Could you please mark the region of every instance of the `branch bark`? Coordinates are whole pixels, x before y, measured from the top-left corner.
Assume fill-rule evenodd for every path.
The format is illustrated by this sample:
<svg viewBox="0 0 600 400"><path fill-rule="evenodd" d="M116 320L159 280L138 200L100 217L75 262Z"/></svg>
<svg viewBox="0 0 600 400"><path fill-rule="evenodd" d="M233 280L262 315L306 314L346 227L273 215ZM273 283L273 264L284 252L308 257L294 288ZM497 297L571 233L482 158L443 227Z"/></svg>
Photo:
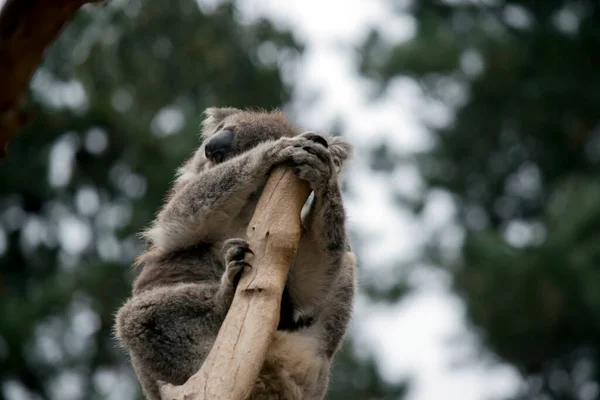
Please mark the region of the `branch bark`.
<svg viewBox="0 0 600 400"><path fill-rule="evenodd" d="M32 113L27 110L26 93L31 76L41 61L45 49L55 38L63 26L83 4L90 2L100 2L104 0L8 0L0 10L0 78L2 83L0 93L0 156L4 156L7 142L26 124L32 119Z"/></svg>
<svg viewBox="0 0 600 400"><path fill-rule="evenodd" d="M268 348L279 321L280 302L290 265L296 252L301 233L300 212L310 193L307 183L296 178L289 168L279 166L272 173L260 198L247 231L248 241L255 255L252 270L244 275L238 285L234 299L209 355L198 372L182 386L162 385L161 394L163 400L219 400L226 399L241 400L247 398L264 362Z"/></svg>

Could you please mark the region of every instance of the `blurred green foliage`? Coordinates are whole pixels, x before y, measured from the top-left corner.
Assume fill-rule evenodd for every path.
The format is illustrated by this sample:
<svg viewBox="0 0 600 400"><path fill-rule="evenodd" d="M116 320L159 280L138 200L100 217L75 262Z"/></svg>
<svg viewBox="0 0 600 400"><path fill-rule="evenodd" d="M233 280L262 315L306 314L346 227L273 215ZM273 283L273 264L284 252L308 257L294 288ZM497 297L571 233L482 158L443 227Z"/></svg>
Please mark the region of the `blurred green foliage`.
<svg viewBox="0 0 600 400"><path fill-rule="evenodd" d="M600 187L597 182L600 175L600 2L589 0L565 1L445 1L419 0L399 11L411 14L418 20L414 39L401 43L391 43L374 30L361 48L361 72L380 84L381 92L396 78L409 76L417 80L432 103L439 106L452 117L425 120L435 134L435 148L416 157L428 189L443 189L452 194L457 211L456 222L465 233L460 253L452 258L444 254L442 242L431 243L431 259L447 267L453 275L455 291L466 301L468 318L489 349L522 371L527 383L518 399L592 399L600 397Z"/></svg>
<svg viewBox="0 0 600 400"><path fill-rule="evenodd" d="M210 106L280 108L289 100L290 88L282 81L282 68L293 66L303 49L290 33L277 30L269 21L240 22L233 4L225 2L214 9L202 11L193 0L162 2L113 0L104 7L84 7L53 44L31 83L31 96L38 115L36 121L11 142L8 159L1 161L0 191L0 399L97 399L104 398L133 399L142 396L124 354L116 347L112 335L113 314L128 294L133 271L128 267L142 246L135 234L150 222L169 186L177 166L198 146L198 128L203 110ZM330 398L364 398L362 392L377 393L380 380L373 362L359 368L367 375L357 383L350 374L360 367L348 345L333 381L343 383Z"/></svg>

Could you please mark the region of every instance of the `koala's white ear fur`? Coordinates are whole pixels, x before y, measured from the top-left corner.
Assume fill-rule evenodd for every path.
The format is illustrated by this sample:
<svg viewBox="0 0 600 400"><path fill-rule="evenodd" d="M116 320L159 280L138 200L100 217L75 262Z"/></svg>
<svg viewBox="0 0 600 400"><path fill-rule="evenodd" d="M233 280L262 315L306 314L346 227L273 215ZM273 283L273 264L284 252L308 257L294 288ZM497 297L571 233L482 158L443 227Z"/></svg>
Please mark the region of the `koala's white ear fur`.
<svg viewBox="0 0 600 400"><path fill-rule="evenodd" d="M243 111L236 108L229 107L223 108L213 107L209 107L205 112L206 118L212 118L215 120L220 122L228 116Z"/></svg>
<svg viewBox="0 0 600 400"><path fill-rule="evenodd" d="M347 140L340 136L335 136L330 139L329 147L333 157L336 162L341 166L347 160L352 156L353 151L353 147Z"/></svg>
<svg viewBox="0 0 600 400"><path fill-rule="evenodd" d="M205 135L210 133L226 118L231 115L241 112L242 110L237 109L228 107L226 108L210 107L204 111L205 117L202 123L201 130L202 128L202 134Z"/></svg>

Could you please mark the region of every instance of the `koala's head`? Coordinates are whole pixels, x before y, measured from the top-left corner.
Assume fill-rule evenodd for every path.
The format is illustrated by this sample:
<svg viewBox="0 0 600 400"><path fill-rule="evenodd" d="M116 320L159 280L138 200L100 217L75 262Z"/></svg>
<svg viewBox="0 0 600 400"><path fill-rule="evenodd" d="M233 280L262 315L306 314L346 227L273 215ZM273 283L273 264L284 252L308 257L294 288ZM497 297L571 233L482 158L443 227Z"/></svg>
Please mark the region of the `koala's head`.
<svg viewBox="0 0 600 400"><path fill-rule="evenodd" d="M293 136L299 133L297 129L292 126L283 113L279 111L267 112L248 111L231 108L210 108L206 110L206 117L202 124L202 131L203 143L199 151L204 151L204 157L212 164L218 164L251 149L261 143L266 141L275 140L283 136Z"/></svg>
<svg viewBox="0 0 600 400"><path fill-rule="evenodd" d="M205 118L202 124L202 144L198 149L195 154L179 171L179 177L184 180L192 174L196 174L203 169L212 167L247 151L266 141L271 141L285 136L289 137L297 135L301 132L292 125L281 111L252 111L233 108L208 108L205 112ZM352 147L340 137L326 139L329 143L335 162L341 165L348 156Z"/></svg>

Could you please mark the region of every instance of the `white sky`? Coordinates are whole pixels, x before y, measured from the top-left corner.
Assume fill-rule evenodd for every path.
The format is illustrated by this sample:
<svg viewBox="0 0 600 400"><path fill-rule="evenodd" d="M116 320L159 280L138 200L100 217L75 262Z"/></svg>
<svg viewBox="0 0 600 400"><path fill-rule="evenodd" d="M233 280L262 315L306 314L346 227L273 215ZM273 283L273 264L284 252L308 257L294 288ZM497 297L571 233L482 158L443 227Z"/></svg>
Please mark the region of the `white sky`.
<svg viewBox="0 0 600 400"><path fill-rule="evenodd" d="M368 170L366 151L384 141L398 151L406 154L431 147L433 139L418 119L425 106L417 85L408 79L396 79L382 100L371 102L368 98L370 85L356 73L357 60L351 46L360 43L371 26L380 29L387 40L408 40L414 32L416 21L409 15L401 16L393 12L387 0L296 0L283 2L274 0L247 0L241 4L243 16L252 19L265 14L293 32L308 45L296 77L297 93L291 108L303 126L312 129L328 129L336 118L341 118L345 134L357 147L356 156L347 174L352 195L348 199L349 222L355 230L367 235L368 243L361 267L368 273L384 276L398 272L389 261L409 260L418 253L423 242L432 228L447 225L452 219L453 208L449 197L440 192L428 206L427 218L416 221L410 213L393 202L389 187L400 187L409 194L421 189L421 180L414 167L408 166L394 177L404 179L398 183ZM385 378L391 380L410 377L412 385L408 400L450 399L473 400L505 397L515 392L521 382L517 373L512 367L492 362L491 356L480 356L472 362L458 368L453 366L476 354L475 346L477 339L465 326L464 304L449 292L450 277L442 271L424 266L408 273L409 282L417 289L397 305L386 307L368 304L368 299L360 299L354 320L356 340L371 347L381 366ZM461 243L457 230L449 242ZM321 96L315 101L313 95L316 90Z"/></svg>

